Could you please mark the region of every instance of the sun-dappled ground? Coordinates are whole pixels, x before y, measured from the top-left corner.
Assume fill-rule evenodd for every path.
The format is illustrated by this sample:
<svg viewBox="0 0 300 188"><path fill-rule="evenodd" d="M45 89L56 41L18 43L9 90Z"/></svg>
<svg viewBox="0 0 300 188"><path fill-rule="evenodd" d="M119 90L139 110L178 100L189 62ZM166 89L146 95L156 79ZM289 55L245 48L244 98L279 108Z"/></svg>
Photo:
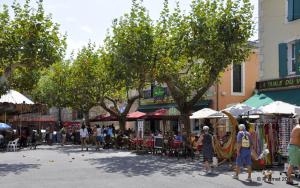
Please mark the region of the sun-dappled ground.
<svg viewBox="0 0 300 188"><path fill-rule="evenodd" d="M269 187L288 187L283 180L285 179L283 175L281 176L278 170L274 171L273 177L278 179L269 184L259 180L263 174L260 172L255 172L253 176L253 183L245 182L246 176L245 172L240 176L240 180L234 180L231 178L232 172L229 166L225 164L215 169L214 174L206 175L203 171L203 166L199 160L192 161L189 159L180 159L163 156L144 155L140 155L127 151L108 150L94 151L94 148L87 151L81 151L80 146L41 146L36 150L32 150L24 149L17 152L0 152L0 188L7 188L13 187L32 188L57 187L66 188L70 187L75 188L101 187L108 188L112 187L131 188L147 188L174 187L179 188L202 187L246 187L250 186Z"/></svg>

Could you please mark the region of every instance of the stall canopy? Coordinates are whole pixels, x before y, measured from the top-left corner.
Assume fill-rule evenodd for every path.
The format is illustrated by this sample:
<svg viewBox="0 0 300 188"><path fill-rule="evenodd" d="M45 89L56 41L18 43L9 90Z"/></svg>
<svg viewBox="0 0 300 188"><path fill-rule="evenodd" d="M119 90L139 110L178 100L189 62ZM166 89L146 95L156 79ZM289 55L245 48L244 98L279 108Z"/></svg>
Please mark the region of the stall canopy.
<svg viewBox="0 0 300 188"><path fill-rule="evenodd" d="M264 91L257 93L243 103L252 107L256 108L267 105L275 101L282 101L291 104L295 105L300 106L300 102L299 98L300 94L300 89L291 89L287 90L269 91Z"/></svg>
<svg viewBox="0 0 300 188"><path fill-rule="evenodd" d="M4 103L21 104L33 104L35 103L20 93L14 90L9 90L7 94L1 96L0 101L0 103Z"/></svg>
<svg viewBox="0 0 300 188"><path fill-rule="evenodd" d="M260 108L256 108L244 113L243 115L247 116L248 115L260 115L264 114L264 113L261 108L260 106Z"/></svg>
<svg viewBox="0 0 300 188"><path fill-rule="evenodd" d="M260 108L261 111L265 114L285 114L296 115L296 111L299 111L296 109L300 109L300 107L293 105L280 101L276 101Z"/></svg>
<svg viewBox="0 0 300 188"><path fill-rule="evenodd" d="M28 98L20 93L14 90L9 90L6 94L1 96L0 101L0 114L3 113L11 113L18 114L36 112L46 111L46 106L41 104L36 104Z"/></svg>
<svg viewBox="0 0 300 188"><path fill-rule="evenodd" d="M222 112L223 111L225 111L231 114L232 116L237 117L241 115L243 115L249 111L254 109L254 108L245 104L243 104L239 103L239 104L234 105L228 108L221 110L221 111L211 115L210 117L224 116Z"/></svg>
<svg viewBox="0 0 300 188"><path fill-rule="evenodd" d="M200 110L193 113L191 117L190 115L190 119L200 119L207 118L212 115L218 113L218 112L209 108L204 108Z"/></svg>

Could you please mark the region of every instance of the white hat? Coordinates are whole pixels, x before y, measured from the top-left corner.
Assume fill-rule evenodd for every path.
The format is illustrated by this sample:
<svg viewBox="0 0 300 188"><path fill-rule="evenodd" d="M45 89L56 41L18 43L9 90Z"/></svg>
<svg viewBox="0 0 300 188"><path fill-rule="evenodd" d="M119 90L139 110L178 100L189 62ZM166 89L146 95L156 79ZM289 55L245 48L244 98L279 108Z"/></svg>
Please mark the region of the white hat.
<svg viewBox="0 0 300 188"><path fill-rule="evenodd" d="M240 130L244 130L245 129L245 125L243 124L239 124L238 127Z"/></svg>
<svg viewBox="0 0 300 188"><path fill-rule="evenodd" d="M209 127L208 126L204 126L203 129L204 130L209 130Z"/></svg>

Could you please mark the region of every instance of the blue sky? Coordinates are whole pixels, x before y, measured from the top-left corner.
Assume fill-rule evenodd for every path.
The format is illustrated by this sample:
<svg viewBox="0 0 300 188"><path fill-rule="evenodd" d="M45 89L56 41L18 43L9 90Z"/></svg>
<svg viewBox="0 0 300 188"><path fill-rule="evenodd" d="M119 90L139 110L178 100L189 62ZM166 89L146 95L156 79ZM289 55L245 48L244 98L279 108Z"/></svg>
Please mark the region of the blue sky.
<svg viewBox="0 0 300 188"><path fill-rule="evenodd" d="M60 28L62 32L66 32L68 36L67 41L68 46L67 53L67 57L74 49L75 53L83 46L87 44L89 40L96 43L98 45L102 44L102 42L110 26L113 19L122 16L124 13L129 12L131 4L131 0L44 0L45 8L46 12L52 14L53 20L61 25ZM159 18L160 11L162 8L163 0L144 0L144 4L149 11L150 16L155 20ZM180 4L183 10L188 10L191 0L180 0ZM251 0L255 7L254 14L254 21L257 22L257 0ZM10 5L12 4L13 0L1 0L0 5L4 3ZM169 0L172 7L175 5L175 0ZM257 39L257 33L250 39L253 40ZM19 0L20 4L24 2L24 0Z"/></svg>

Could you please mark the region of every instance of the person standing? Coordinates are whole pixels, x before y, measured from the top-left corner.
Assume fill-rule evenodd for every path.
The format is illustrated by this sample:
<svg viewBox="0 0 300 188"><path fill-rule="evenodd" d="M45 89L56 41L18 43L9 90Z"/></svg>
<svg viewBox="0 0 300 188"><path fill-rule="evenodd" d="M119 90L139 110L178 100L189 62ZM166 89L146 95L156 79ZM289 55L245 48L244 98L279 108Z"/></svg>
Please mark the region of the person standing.
<svg viewBox="0 0 300 188"><path fill-rule="evenodd" d="M81 151L83 151L83 148L86 147L87 152L88 150L87 141L88 135L88 131L86 127L85 128L85 124L83 124L80 130L80 134L81 146Z"/></svg>
<svg viewBox="0 0 300 188"><path fill-rule="evenodd" d="M291 175L293 171L293 167L298 167L299 171L300 169L300 126L298 122L297 124L293 129L291 134L290 141L288 147L289 166L288 168L287 175L287 181L286 183L290 185L298 185L298 183L294 183L291 177Z"/></svg>
<svg viewBox="0 0 300 188"><path fill-rule="evenodd" d="M97 127L95 126L93 126L92 131L92 144L96 146L96 151L97 149Z"/></svg>
<svg viewBox="0 0 300 188"><path fill-rule="evenodd" d="M53 142L53 131L54 130L50 129L49 134L49 145L52 146Z"/></svg>
<svg viewBox="0 0 300 188"><path fill-rule="evenodd" d="M4 147L4 132L0 132L0 146L1 148Z"/></svg>
<svg viewBox="0 0 300 188"><path fill-rule="evenodd" d="M107 133L110 137L111 139L113 136L113 130L112 125L110 126L109 127L107 132L109 133Z"/></svg>
<svg viewBox="0 0 300 188"><path fill-rule="evenodd" d="M61 146L64 146L66 141L66 134L67 132L65 127L63 126L60 131L62 138Z"/></svg>
<svg viewBox="0 0 300 188"><path fill-rule="evenodd" d="M212 161L214 152L213 151L213 137L209 132L209 128L208 126L204 126L203 128L203 132L204 132L200 137L200 141L198 141L202 143L202 148L205 165L205 170L207 173L211 173L211 169L210 164Z"/></svg>
<svg viewBox="0 0 300 188"><path fill-rule="evenodd" d="M251 175L252 171L251 167L252 163L251 158L251 154L252 146L253 146L250 133L247 130L246 132L246 128L244 124L241 124L238 126L239 130L237 137L237 149L236 168L236 172L233 176L234 179L238 179L238 176L240 172L240 168L244 166L242 165L246 165L248 172L248 177L246 180L250 182L252 182Z"/></svg>
<svg viewBox="0 0 300 188"><path fill-rule="evenodd" d="M103 141L102 138L103 140L102 135L102 129L99 125L95 126L97 127L96 131L97 135L96 139L97 141L97 145L96 150L100 150L100 144L101 146Z"/></svg>
<svg viewBox="0 0 300 188"><path fill-rule="evenodd" d="M36 132L34 131L32 131L31 140L31 144L30 149L36 149L37 144L36 143L37 139Z"/></svg>

